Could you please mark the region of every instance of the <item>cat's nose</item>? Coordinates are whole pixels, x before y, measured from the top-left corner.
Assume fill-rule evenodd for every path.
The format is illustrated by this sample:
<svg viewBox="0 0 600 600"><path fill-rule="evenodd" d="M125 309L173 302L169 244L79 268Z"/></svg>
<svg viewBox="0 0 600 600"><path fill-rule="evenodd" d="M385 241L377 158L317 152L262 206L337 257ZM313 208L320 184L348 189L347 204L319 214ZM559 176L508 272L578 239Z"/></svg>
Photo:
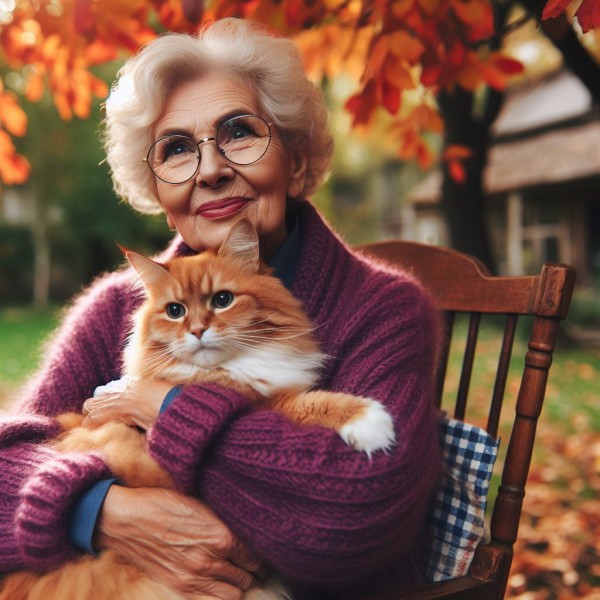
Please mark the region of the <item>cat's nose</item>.
<svg viewBox="0 0 600 600"><path fill-rule="evenodd" d="M199 339L201 339L203 334L205 333L206 329L205 327L199 327L190 330L190 333Z"/></svg>

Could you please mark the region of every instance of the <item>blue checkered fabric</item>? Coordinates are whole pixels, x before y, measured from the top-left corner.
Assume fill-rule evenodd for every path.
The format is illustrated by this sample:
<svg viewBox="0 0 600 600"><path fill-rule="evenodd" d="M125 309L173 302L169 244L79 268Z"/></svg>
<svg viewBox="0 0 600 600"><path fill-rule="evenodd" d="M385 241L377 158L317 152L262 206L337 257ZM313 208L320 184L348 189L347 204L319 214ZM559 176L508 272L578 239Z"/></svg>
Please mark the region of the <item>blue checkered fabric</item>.
<svg viewBox="0 0 600 600"><path fill-rule="evenodd" d="M484 430L464 422L444 417L440 419L439 435L442 451L443 475L436 491L427 547L428 557L426 575L429 581L440 581L454 578L467 574L476 548L486 534L484 517L490 481L500 442L495 440Z"/></svg>

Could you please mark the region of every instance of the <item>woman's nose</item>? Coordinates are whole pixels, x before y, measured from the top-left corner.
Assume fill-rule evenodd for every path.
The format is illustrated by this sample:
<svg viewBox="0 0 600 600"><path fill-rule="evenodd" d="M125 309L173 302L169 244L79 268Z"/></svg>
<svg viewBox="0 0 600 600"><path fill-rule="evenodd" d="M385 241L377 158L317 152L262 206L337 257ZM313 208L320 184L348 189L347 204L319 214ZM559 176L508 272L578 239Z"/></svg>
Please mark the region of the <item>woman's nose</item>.
<svg viewBox="0 0 600 600"><path fill-rule="evenodd" d="M196 178L196 184L200 187L217 187L229 181L235 177L235 172L230 164L219 150L213 140L202 145L200 151L200 162Z"/></svg>

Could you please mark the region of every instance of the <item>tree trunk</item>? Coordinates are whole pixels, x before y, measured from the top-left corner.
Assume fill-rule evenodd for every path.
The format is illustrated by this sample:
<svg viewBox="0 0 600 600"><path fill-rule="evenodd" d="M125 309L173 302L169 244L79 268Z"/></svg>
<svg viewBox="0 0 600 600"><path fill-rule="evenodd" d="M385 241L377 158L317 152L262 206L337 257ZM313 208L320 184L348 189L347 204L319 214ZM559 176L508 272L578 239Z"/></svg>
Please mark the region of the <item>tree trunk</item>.
<svg viewBox="0 0 600 600"><path fill-rule="evenodd" d="M472 156L465 161L466 178L463 183L456 182L450 176L446 167L444 169L441 206L447 225L452 246L457 250L473 255L484 263L493 274L497 271L492 251L485 213L485 200L483 186L483 174L486 163L489 143L489 128L491 124L484 120L479 121L475 119L473 107L474 101L473 93L457 88L452 92L441 92L438 97L438 102L445 124L446 129L444 145L458 144L471 149ZM500 95L490 92L487 104L500 104Z"/></svg>
<svg viewBox="0 0 600 600"><path fill-rule="evenodd" d="M45 202L41 195L34 191L34 212L33 221L31 225L34 249L33 303L36 308L46 308L49 303L50 273L50 244L49 244Z"/></svg>
<svg viewBox="0 0 600 600"><path fill-rule="evenodd" d="M452 92L442 91L437 98L445 126L444 147L455 143L471 149L472 156L465 161L466 179L462 184L451 179L448 169L444 167L442 193L442 210L447 224L452 245L458 250L473 255L484 263L492 273L496 273L496 263L492 250L486 217L485 196L483 186L483 175L487 160L490 141L490 129L500 110L504 97L502 93L486 88L484 99L478 97L476 102L475 94L457 86ZM506 24L513 2L494 4L496 30L502 32ZM501 34L489 41L490 50L498 50L502 41Z"/></svg>

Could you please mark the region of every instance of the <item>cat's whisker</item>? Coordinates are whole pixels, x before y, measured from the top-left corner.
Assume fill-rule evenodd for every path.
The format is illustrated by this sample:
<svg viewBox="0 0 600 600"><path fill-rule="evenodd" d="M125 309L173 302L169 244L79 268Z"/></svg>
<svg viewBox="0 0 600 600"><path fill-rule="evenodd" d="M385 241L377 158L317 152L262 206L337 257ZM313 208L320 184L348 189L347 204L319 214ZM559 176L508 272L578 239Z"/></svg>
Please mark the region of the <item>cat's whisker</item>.
<svg viewBox="0 0 600 600"><path fill-rule="evenodd" d="M293 339L304 336L311 333L314 329L304 329L299 331L294 328L289 328L290 331L294 331L297 332L289 335L283 335L271 338L265 339L264 336L254 335L254 332L242 333L234 333L236 334L231 336L241 340L251 341L255 340L259 342L270 342L280 340L284 340ZM281 332L284 330L273 330L274 331ZM227 339L227 336L223 336Z"/></svg>
<svg viewBox="0 0 600 600"><path fill-rule="evenodd" d="M142 372L143 377L149 376L154 377L163 368L173 363L178 358L168 349L166 349L160 353L154 354L150 358L145 360Z"/></svg>

